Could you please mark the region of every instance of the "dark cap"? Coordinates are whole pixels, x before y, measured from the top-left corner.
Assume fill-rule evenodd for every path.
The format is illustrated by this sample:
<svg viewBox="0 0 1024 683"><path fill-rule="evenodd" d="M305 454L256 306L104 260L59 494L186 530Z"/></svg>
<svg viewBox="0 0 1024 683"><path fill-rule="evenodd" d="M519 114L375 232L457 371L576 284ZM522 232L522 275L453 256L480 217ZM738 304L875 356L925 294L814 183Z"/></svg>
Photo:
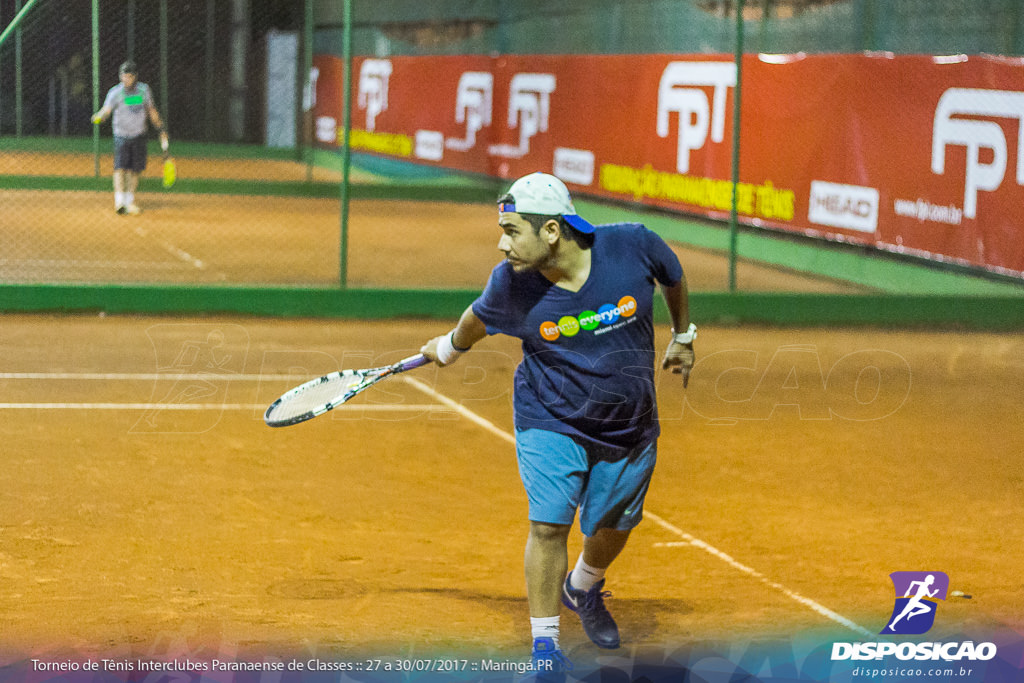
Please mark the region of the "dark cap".
<svg viewBox="0 0 1024 683"><path fill-rule="evenodd" d="M135 62L131 60L127 60L120 65L119 70L119 74L130 74L137 75L137 68Z"/></svg>

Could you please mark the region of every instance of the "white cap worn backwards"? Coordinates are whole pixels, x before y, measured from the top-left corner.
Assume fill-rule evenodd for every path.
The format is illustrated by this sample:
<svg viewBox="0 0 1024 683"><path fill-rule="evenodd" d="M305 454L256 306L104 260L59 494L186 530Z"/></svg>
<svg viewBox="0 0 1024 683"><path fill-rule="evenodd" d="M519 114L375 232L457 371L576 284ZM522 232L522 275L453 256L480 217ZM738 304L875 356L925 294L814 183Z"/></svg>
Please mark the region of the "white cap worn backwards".
<svg viewBox="0 0 1024 683"><path fill-rule="evenodd" d="M594 226L579 216L576 211L567 188L561 180L552 175L538 172L521 177L513 183L508 192L514 200L513 204L503 203L499 207L502 212L508 212L547 215L561 215L567 223L580 232L589 234L594 232Z"/></svg>

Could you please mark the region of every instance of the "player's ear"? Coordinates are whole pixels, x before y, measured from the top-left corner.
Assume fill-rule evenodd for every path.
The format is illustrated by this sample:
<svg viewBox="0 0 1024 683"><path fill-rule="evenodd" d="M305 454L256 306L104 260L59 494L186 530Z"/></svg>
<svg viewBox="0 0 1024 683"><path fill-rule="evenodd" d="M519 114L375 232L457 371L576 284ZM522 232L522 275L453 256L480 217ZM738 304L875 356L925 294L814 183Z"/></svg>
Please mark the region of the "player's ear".
<svg viewBox="0 0 1024 683"><path fill-rule="evenodd" d="M559 239L561 235L561 230L559 221L555 217L545 222L541 228L540 232L545 241L550 245L554 245Z"/></svg>

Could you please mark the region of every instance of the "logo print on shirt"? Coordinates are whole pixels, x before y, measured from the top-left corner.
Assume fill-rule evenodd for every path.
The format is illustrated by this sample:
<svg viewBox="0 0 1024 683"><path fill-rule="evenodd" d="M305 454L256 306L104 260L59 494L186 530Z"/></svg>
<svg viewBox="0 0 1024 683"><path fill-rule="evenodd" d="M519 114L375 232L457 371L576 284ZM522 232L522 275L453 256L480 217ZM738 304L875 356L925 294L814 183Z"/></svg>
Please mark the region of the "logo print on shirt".
<svg viewBox="0 0 1024 683"><path fill-rule="evenodd" d="M541 324L539 330L541 337L548 341L555 341L561 336L574 337L582 330L593 331L602 325L610 326L616 323L622 318L629 318L637 312L637 303L634 297L627 295L619 300L617 304L605 304L596 311L586 310L575 316L567 315L562 317L556 322L547 321Z"/></svg>

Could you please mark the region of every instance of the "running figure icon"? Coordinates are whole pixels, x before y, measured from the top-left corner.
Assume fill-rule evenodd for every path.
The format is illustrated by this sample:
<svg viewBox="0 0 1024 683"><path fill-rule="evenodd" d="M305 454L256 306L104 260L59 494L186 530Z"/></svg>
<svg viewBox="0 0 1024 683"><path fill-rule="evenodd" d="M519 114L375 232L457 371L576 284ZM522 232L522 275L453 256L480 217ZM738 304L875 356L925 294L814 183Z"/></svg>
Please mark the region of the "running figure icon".
<svg viewBox="0 0 1024 683"><path fill-rule="evenodd" d="M921 634L930 630L933 625L939 602L946 599L950 578L943 572L931 571L923 572L894 572L891 576L894 585L896 597L893 610L887 626L882 630L881 634Z"/></svg>
<svg viewBox="0 0 1024 683"><path fill-rule="evenodd" d="M895 631L895 626L898 621L905 617L908 621L912 618L919 615L929 613L933 610L933 607L923 602L923 598L928 597L933 597L938 593L938 589L929 591L929 587L934 584L935 578L933 574L929 574L923 581L918 581L912 582L908 588L907 592L903 597L910 598L901 612L888 626L889 630ZM911 591L915 593L911 597Z"/></svg>

